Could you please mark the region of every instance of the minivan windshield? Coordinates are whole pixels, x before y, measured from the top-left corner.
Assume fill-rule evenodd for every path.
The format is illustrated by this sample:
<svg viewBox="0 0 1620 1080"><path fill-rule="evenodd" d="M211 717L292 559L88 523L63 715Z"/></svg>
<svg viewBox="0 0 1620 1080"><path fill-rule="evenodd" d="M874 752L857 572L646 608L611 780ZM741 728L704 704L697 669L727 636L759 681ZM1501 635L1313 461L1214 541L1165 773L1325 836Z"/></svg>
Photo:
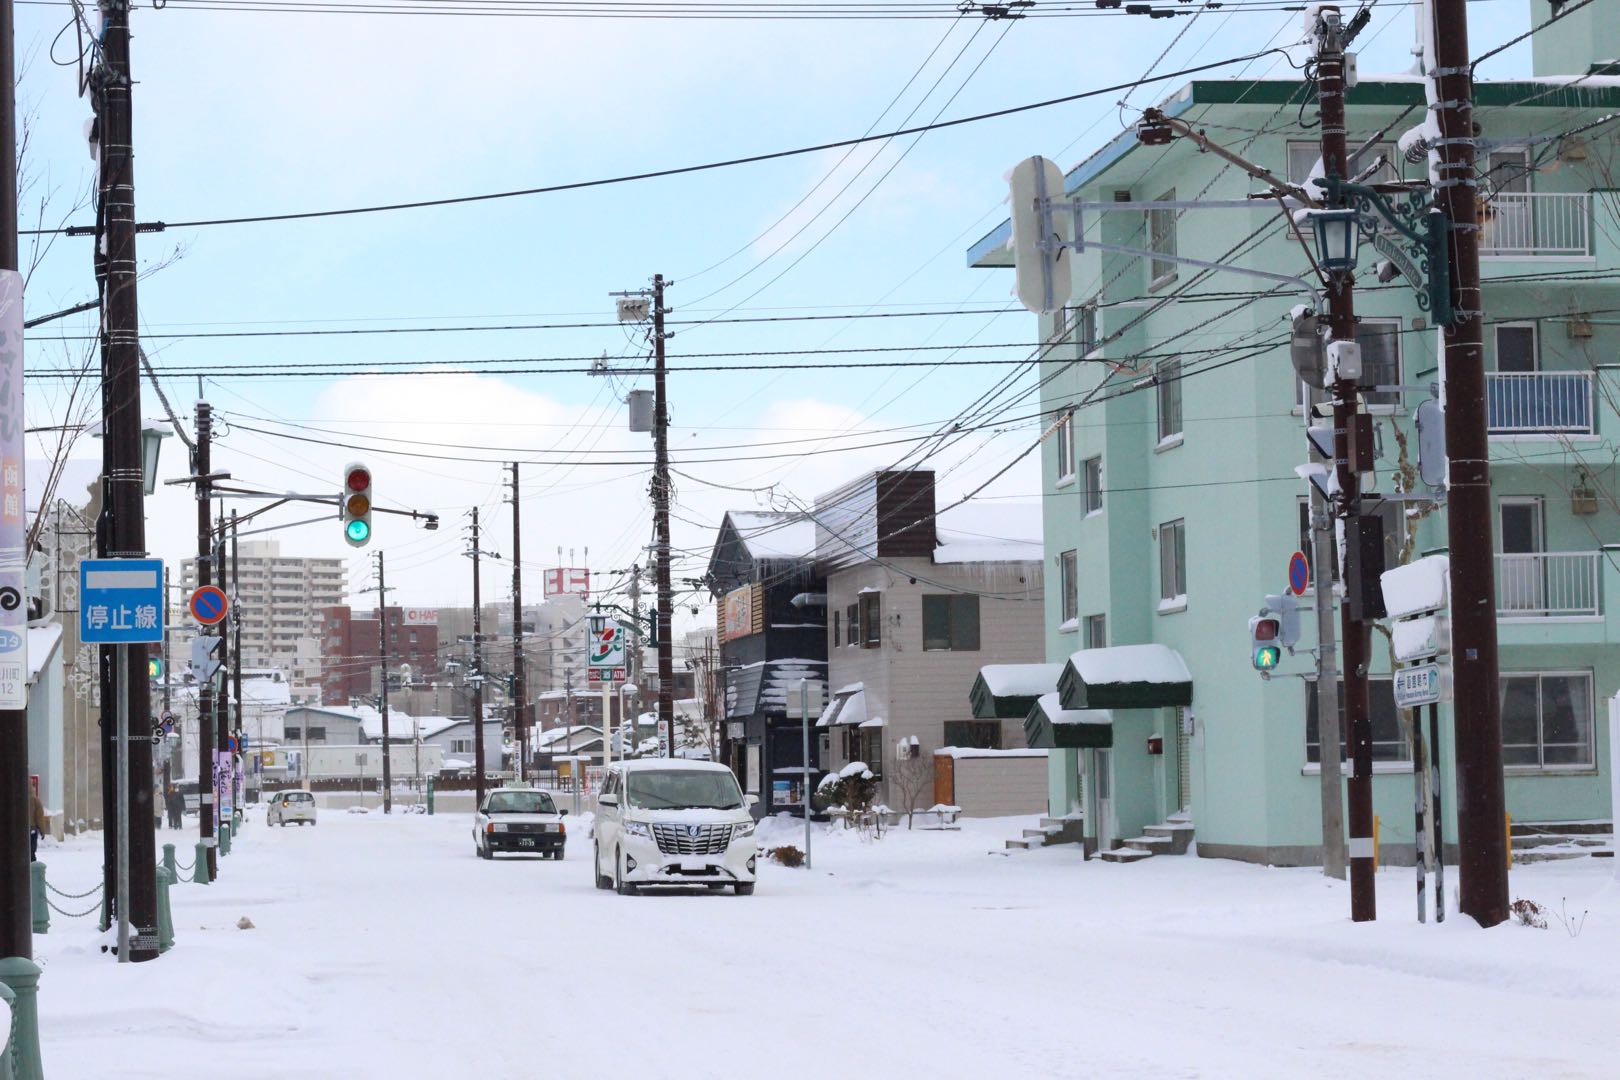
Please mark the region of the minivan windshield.
<svg viewBox="0 0 1620 1080"><path fill-rule="evenodd" d="M486 813L516 813L549 814L555 813L555 807L550 795L543 792L531 791L504 791L491 793L486 804Z"/></svg>
<svg viewBox="0 0 1620 1080"><path fill-rule="evenodd" d="M736 809L743 807L743 800L734 776L729 771L713 770L670 770L630 771L626 778L626 789L630 806L645 809Z"/></svg>

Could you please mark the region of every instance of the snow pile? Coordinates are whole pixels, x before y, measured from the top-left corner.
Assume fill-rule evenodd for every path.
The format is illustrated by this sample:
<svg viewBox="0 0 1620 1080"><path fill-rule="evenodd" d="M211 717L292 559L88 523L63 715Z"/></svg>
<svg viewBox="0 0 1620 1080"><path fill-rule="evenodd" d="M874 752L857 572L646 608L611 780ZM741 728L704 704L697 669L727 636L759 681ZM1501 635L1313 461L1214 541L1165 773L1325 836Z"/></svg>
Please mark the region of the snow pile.
<svg viewBox="0 0 1620 1080"><path fill-rule="evenodd" d="M844 778L857 777L868 780L873 779L873 774L866 762L854 761L847 764L839 771L838 776Z"/></svg>
<svg viewBox="0 0 1620 1080"><path fill-rule="evenodd" d="M1380 579L1386 608L1390 618L1396 619L1415 614L1443 609L1448 606L1449 558L1443 555L1434 555L1418 559L1409 564L1384 571Z"/></svg>
<svg viewBox="0 0 1620 1080"><path fill-rule="evenodd" d="M1190 673L1184 661L1175 650L1160 644L1147 644L1083 650L1072 654L1069 661L1082 681L1088 685L1136 683L1165 684L1191 682Z"/></svg>
<svg viewBox="0 0 1620 1080"><path fill-rule="evenodd" d="M1035 697L1051 692L1055 689L1063 668L1063 664L1000 664L981 667L979 674L989 692L996 697L1012 696Z"/></svg>

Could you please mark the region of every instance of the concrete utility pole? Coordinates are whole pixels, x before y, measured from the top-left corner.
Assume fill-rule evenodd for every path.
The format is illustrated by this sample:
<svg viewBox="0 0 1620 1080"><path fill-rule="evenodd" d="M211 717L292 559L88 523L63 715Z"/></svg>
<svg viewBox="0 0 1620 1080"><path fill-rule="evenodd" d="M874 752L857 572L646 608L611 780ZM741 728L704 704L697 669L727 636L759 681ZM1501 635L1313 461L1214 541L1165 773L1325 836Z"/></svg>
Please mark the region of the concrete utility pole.
<svg viewBox="0 0 1620 1080"><path fill-rule="evenodd" d="M1342 880L1346 877L1346 851L1344 837L1341 755L1335 752L1343 743L1339 713L1336 635L1333 616L1333 520L1326 499L1311 484L1310 523L1313 542L1312 563L1315 568L1315 608L1318 636L1316 699L1317 709L1324 875Z"/></svg>
<svg viewBox="0 0 1620 1080"><path fill-rule="evenodd" d="M209 881L215 880L218 871L212 773L215 757L213 698L213 679L209 678L197 684L199 844L205 849ZM193 480L197 511L197 586L210 585L213 580L213 548L210 512L211 498L211 405L200 399L195 406L196 446L193 456ZM199 627L198 636L213 636L213 629Z"/></svg>
<svg viewBox="0 0 1620 1080"><path fill-rule="evenodd" d="M1344 712L1350 747L1351 774L1348 785L1349 849L1352 920L1367 921L1376 918L1373 835L1371 726L1367 674L1370 651L1370 627L1358 618L1357 590L1361 587L1358 552L1346 550L1346 601L1341 608ZM1346 133L1344 29L1337 7L1322 7L1315 23L1316 64L1321 130L1321 152L1324 175L1343 179L1349 177ZM1360 414L1360 387L1357 377L1343 377L1333 383L1336 468L1347 549L1354 545L1360 511L1360 477L1351 436ZM1326 273L1329 349L1339 342L1355 348L1357 323L1353 300L1353 270ZM1320 743L1323 764L1338 751L1323 739Z"/></svg>
<svg viewBox="0 0 1620 1080"><path fill-rule="evenodd" d="M1432 160L1437 204L1449 218L1453 323L1444 329L1443 360L1446 450L1449 463L1448 500L1456 775L1461 911L1488 928L1508 918L1508 873L1495 590L1486 383L1483 364L1483 309L1479 264L1479 232L1470 61L1465 0L1431 0L1429 75L1434 81L1433 111L1441 131Z"/></svg>
<svg viewBox="0 0 1620 1080"><path fill-rule="evenodd" d="M471 509L471 549L468 553L472 560L473 569L472 590L473 615L472 682L472 707L474 722L475 746L474 750L476 805L481 808L485 792L485 753L483 733L483 669L481 643L480 559L481 555L479 514L478 507Z"/></svg>
<svg viewBox="0 0 1620 1080"><path fill-rule="evenodd" d="M657 623L658 691L657 718L668 733L668 743L672 755L676 737L673 710L672 604L670 558L670 486L667 438L669 418L666 384L665 344L666 340L664 294L667 282L659 273L653 281L654 391L654 429L655 463L653 482L655 521L655 571Z"/></svg>
<svg viewBox="0 0 1620 1080"><path fill-rule="evenodd" d="M112 509L109 557L145 557L140 358L137 309L136 221L134 212L129 7L121 0L100 0L104 28L100 63L91 77L99 105L99 205L105 225L97 248L106 253L102 332L103 360L103 428L108 467L106 479ZM120 777L127 786L127 801L117 808L128 829L128 843L120 858L128 860L128 916L135 932L127 953L128 960L142 961L157 958L157 929L150 688L146 672L146 649L116 648L115 660L121 671L118 707L140 739L123 730L119 750L128 770Z"/></svg>
<svg viewBox="0 0 1620 1080"><path fill-rule="evenodd" d="M388 672L389 650L389 628L387 611L384 552L379 549L376 553L377 565L377 583L379 622L380 685L383 807L385 814L391 814L391 781L390 726Z"/></svg>
<svg viewBox="0 0 1620 1080"><path fill-rule="evenodd" d="M513 518L512 592L513 600L513 722L518 744L516 764L518 779L526 779L529 754L527 720L527 692L524 647L521 546L521 509L519 485L519 463L513 462L511 466L511 499Z"/></svg>

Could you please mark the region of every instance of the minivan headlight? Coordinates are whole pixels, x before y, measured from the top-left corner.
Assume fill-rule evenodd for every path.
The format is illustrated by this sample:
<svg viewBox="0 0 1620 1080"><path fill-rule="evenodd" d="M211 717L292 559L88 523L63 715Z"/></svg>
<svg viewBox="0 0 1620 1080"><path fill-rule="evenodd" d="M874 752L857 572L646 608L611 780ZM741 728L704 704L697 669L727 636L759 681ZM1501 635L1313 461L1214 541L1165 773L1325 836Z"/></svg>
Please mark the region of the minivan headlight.
<svg viewBox="0 0 1620 1080"><path fill-rule="evenodd" d="M756 826L754 822L750 822L734 826L732 836L733 840L754 835Z"/></svg>
<svg viewBox="0 0 1620 1080"><path fill-rule="evenodd" d="M651 841L653 837L650 825L646 823L626 820L623 824L623 830L628 835L642 838Z"/></svg>

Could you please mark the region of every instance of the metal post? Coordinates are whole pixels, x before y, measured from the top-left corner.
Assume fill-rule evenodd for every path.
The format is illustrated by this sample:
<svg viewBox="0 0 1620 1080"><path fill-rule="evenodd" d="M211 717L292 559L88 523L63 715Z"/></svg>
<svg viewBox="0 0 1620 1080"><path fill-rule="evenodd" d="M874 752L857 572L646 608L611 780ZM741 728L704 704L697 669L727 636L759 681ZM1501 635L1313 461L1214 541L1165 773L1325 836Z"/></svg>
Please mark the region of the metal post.
<svg viewBox="0 0 1620 1080"><path fill-rule="evenodd" d="M130 962L130 847L131 825L129 808L130 780L130 738L128 646L120 645L114 647L115 662L114 669L116 712L116 749L117 805L119 812L117 820L116 893L115 907L117 919L117 957L119 963Z"/></svg>
<svg viewBox="0 0 1620 1080"><path fill-rule="evenodd" d="M604 754L604 766L611 765L613 753L613 744L612 703L613 695L611 677L602 681L602 703Z"/></svg>
<svg viewBox="0 0 1620 1080"><path fill-rule="evenodd" d="M1425 813L1427 802L1424 786L1426 774L1421 717L1421 709L1403 709L1402 712L1409 725L1414 784L1414 861L1416 877L1417 920L1420 924L1426 922L1426 893L1427 865L1425 844L1426 836Z"/></svg>
<svg viewBox="0 0 1620 1080"><path fill-rule="evenodd" d="M1344 881L1346 873L1341 757L1343 739L1340 721L1336 634L1333 615L1333 579L1332 520L1327 501L1314 485L1310 485L1310 502L1318 645L1316 692L1324 875Z"/></svg>
<svg viewBox="0 0 1620 1080"><path fill-rule="evenodd" d="M1443 922L1446 914L1444 879L1444 834L1440 785L1441 779L1439 768L1440 754L1438 704L1429 704L1430 817L1432 833L1432 854L1434 863L1435 885L1434 889L1435 899L1436 922Z"/></svg>
<svg viewBox="0 0 1620 1080"><path fill-rule="evenodd" d="M1370 710L1367 677L1370 649L1369 627L1353 617L1353 604L1341 604L1344 708L1352 770L1348 785L1349 850L1352 920L1367 921L1376 918ZM1339 8L1326 5L1319 10L1316 25L1316 62L1323 169L1326 176L1343 178L1348 175L1345 103L1345 57ZM1334 443L1340 492L1340 515L1348 525L1359 513L1359 478L1350 459L1349 432L1359 411L1359 385L1356 379L1341 378L1333 384L1335 433ZM1355 342L1356 336L1352 273L1340 272L1330 275L1327 294L1327 322L1332 342ZM1348 571L1354 564L1347 558L1346 590L1358 588Z"/></svg>
<svg viewBox="0 0 1620 1080"><path fill-rule="evenodd" d="M1445 329L1443 360L1446 450L1449 463L1448 502L1456 774L1459 828L1460 910L1488 928L1508 918L1507 840L1502 825L1505 809L1487 414L1487 393L1483 362L1483 301L1480 287L1479 230L1466 0L1433 0L1428 36L1433 47L1427 58L1434 81L1432 110L1441 132L1432 161L1437 202L1449 220L1451 297L1455 321Z"/></svg>
<svg viewBox="0 0 1620 1080"><path fill-rule="evenodd" d="M807 870L811 868L811 797L810 734L808 692L808 679L800 679L802 752L801 767L801 790L804 821L804 844L805 866Z"/></svg>
<svg viewBox="0 0 1620 1080"><path fill-rule="evenodd" d="M384 551L377 551L379 629L381 669L380 700L381 709L382 787L382 805L385 814L391 814L391 790L392 774L391 769L388 664L389 655L388 640L389 629L387 612Z"/></svg>

